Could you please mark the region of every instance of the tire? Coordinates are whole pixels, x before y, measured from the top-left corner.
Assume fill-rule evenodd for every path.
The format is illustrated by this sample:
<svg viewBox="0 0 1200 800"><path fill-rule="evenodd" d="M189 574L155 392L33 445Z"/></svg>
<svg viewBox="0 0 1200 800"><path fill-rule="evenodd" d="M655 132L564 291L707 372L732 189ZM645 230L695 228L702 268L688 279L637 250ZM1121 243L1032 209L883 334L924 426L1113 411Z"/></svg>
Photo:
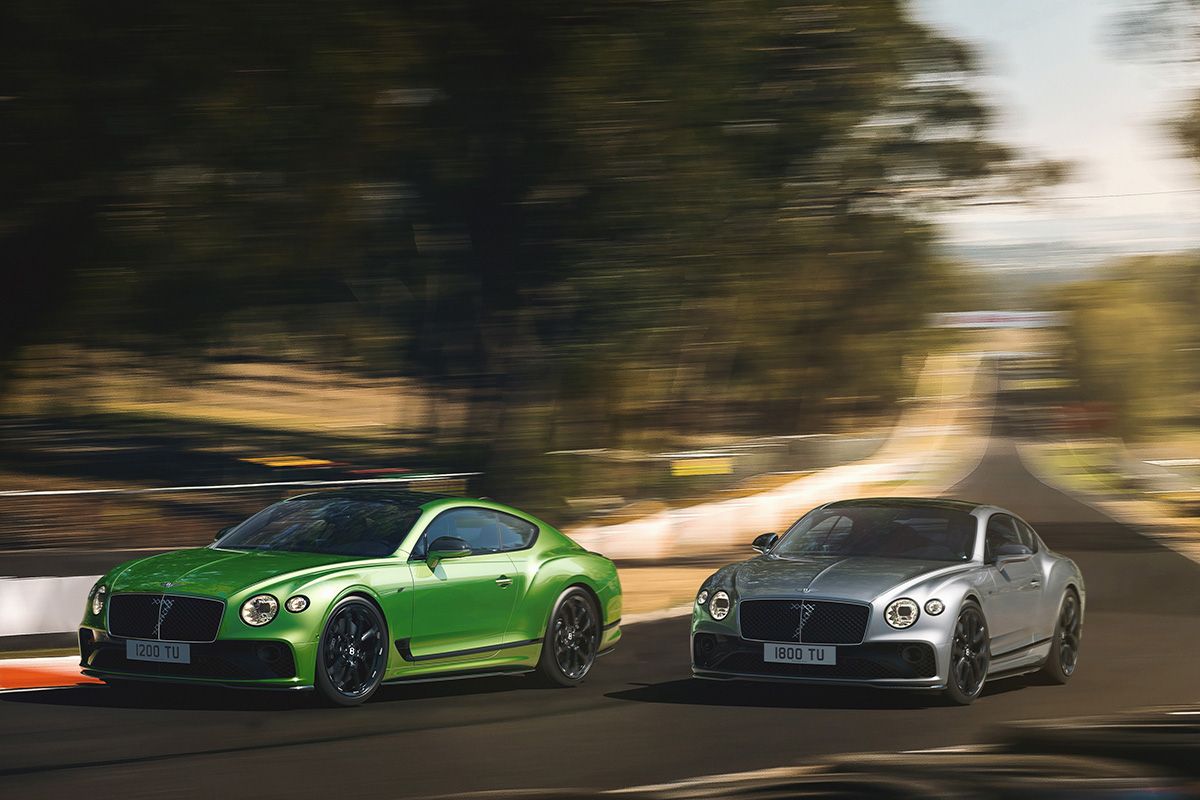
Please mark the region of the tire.
<svg viewBox="0 0 1200 800"><path fill-rule="evenodd" d="M950 661L947 677L947 685L944 694L948 701L957 705L970 705L979 696L985 683L990 662L990 640L986 619L981 608L975 601L967 600L961 607L952 635Z"/></svg>
<svg viewBox="0 0 1200 800"><path fill-rule="evenodd" d="M1059 611L1049 655L1042 669L1042 673L1052 682L1058 684L1066 684L1074 673L1077 666L1082 627L1081 605L1077 593L1072 589L1068 589L1064 594Z"/></svg>
<svg viewBox="0 0 1200 800"><path fill-rule="evenodd" d="M600 620L598 608L590 595L580 587L570 587L560 596L549 619L537 668L537 677L543 685L566 687L578 685L583 682L594 663L600 642Z"/></svg>
<svg viewBox="0 0 1200 800"><path fill-rule="evenodd" d="M361 598L352 596L339 601L330 612L318 643L316 665L316 688L324 700L337 706L353 706L366 702L377 690L383 679L387 661L388 638L386 621L374 605Z"/></svg>

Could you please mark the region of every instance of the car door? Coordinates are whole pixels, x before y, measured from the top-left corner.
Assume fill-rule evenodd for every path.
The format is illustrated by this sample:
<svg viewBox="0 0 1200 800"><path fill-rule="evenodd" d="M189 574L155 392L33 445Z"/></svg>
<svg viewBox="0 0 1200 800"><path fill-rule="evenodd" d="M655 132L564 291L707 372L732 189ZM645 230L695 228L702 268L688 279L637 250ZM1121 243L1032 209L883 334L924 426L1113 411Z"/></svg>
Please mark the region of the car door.
<svg viewBox="0 0 1200 800"><path fill-rule="evenodd" d="M413 624L408 648L412 661L424 661L445 658L466 661L486 659L497 651L511 615L516 594L512 589L513 563L500 547L500 529L489 509L461 507L444 511L430 523L418 541L409 562L413 581ZM426 557L429 545L442 536L458 537L470 545L471 555L442 560L431 566Z"/></svg>
<svg viewBox="0 0 1200 800"><path fill-rule="evenodd" d="M1017 524L1022 543L1027 545L1034 555L1030 562L1033 566L1033 587L1037 589L1037 596L1031 630L1031 643L1052 636L1059 609L1059 597L1048 597L1046 593L1048 582L1048 563L1040 538L1029 524L1020 519L1016 519Z"/></svg>
<svg viewBox="0 0 1200 800"><path fill-rule="evenodd" d="M1023 545L1016 520L1008 514L992 514L986 526L985 559L991 567L992 588L986 613L991 635L992 656L1001 656L1030 644L1040 596L1040 578L1034 558L997 565L995 552L1004 544Z"/></svg>
<svg viewBox="0 0 1200 800"><path fill-rule="evenodd" d="M526 643L541 636L551 610L548 604L555 600L541 595L531 598L529 590L541 564L541 554L534 549L539 531L538 526L530 521L497 510L494 514L500 530L501 548L511 559L514 570L511 575L514 581L512 588L515 605L504 639L505 644Z"/></svg>

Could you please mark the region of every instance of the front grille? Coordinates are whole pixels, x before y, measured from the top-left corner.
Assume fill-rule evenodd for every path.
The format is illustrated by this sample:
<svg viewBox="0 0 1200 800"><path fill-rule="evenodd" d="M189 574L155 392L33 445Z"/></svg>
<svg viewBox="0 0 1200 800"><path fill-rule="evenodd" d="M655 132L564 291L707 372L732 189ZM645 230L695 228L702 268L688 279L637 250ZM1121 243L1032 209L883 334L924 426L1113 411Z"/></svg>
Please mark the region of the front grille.
<svg viewBox="0 0 1200 800"><path fill-rule="evenodd" d="M933 648L926 643L875 643L838 647L836 665L805 665L768 662L763 659L762 645L730 637L710 634L696 634L693 644L693 660L696 667L715 671L768 676L857 680L931 678L936 676L936 658Z"/></svg>
<svg viewBox="0 0 1200 800"><path fill-rule="evenodd" d="M97 641L91 631L85 628L80 630L81 666L99 671L158 677L196 678L240 680L285 679L296 677L295 659L291 647L284 642L266 641L222 641L194 644L190 647L190 664L182 664L141 661L126 659L124 641Z"/></svg>
<svg viewBox="0 0 1200 800"><path fill-rule="evenodd" d="M108 614L108 629L110 634L117 637L186 642L211 642L216 638L224 611L224 603L218 600L169 594L115 594L109 599Z"/></svg>
<svg viewBox="0 0 1200 800"><path fill-rule="evenodd" d="M795 599L747 600L740 603L738 611L742 636L750 640L781 642L802 642L812 644L857 644L863 642L871 607L861 604L830 601Z"/></svg>

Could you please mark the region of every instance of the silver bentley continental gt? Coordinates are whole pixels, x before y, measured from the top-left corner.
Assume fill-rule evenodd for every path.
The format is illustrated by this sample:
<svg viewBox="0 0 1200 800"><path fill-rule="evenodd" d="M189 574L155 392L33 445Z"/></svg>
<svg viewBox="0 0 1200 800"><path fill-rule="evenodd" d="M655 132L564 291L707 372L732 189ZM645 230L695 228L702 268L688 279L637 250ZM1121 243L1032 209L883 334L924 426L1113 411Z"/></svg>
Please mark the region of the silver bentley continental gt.
<svg viewBox="0 0 1200 800"><path fill-rule="evenodd" d="M1003 508L953 500L881 498L834 502L811 510L782 535L766 533L753 540L758 557L722 568L702 583L693 608L691 643L693 675L700 678L788 681L941 690L953 703L971 704L987 681L1041 670L1053 681L1064 684L1076 670L1086 597L1082 575L1074 561L1049 549L1029 524Z"/></svg>

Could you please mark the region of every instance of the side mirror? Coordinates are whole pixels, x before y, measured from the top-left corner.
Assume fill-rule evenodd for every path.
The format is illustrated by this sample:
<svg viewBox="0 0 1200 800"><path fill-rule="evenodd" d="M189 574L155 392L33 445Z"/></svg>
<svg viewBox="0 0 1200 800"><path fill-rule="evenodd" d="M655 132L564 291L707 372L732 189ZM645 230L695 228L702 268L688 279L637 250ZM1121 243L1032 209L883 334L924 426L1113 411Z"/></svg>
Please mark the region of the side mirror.
<svg viewBox="0 0 1200 800"><path fill-rule="evenodd" d="M432 569L440 560L460 558L471 555L472 551L468 543L461 538L450 536L442 536L433 541L429 546L426 557L426 561Z"/></svg>
<svg viewBox="0 0 1200 800"><path fill-rule="evenodd" d="M994 562L998 568L1002 568L1006 564L1019 562L1027 560L1032 557L1033 553L1031 549L1025 545L1017 543L1008 543L998 547L995 552Z"/></svg>
<svg viewBox="0 0 1200 800"><path fill-rule="evenodd" d="M772 532L759 535L752 541L752 547L756 552L766 554L779 538L779 534Z"/></svg>
<svg viewBox="0 0 1200 800"><path fill-rule="evenodd" d="M236 527L236 525L232 525L221 528L214 536L214 542L219 540Z"/></svg>

